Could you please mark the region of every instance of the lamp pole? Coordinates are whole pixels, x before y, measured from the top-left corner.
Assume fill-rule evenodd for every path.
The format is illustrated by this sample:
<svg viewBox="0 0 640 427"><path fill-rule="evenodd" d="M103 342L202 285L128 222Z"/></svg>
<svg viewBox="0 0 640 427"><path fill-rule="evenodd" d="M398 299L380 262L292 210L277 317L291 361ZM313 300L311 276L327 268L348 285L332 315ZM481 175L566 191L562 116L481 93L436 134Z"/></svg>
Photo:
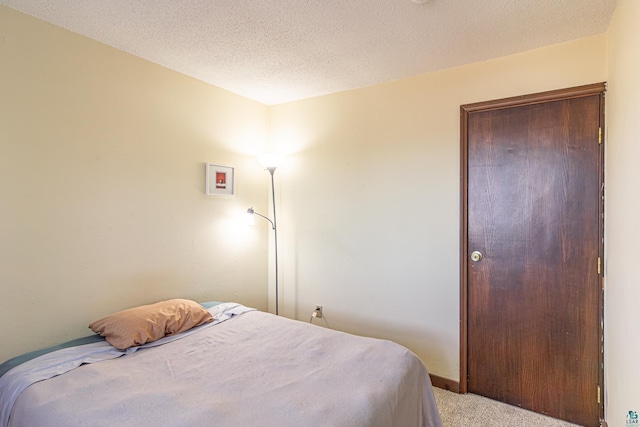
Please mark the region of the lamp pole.
<svg viewBox="0 0 640 427"><path fill-rule="evenodd" d="M273 202L273 222L267 217L257 213L251 207L246 211L251 214L257 214L270 222L274 231L274 240L275 276L275 314L279 316L279 276L278 269L279 265L278 260L278 243L276 219L275 187L274 176L275 171L284 159L282 155L276 154L269 154L265 153L258 157L259 162L268 170L271 176L272 204Z"/></svg>
<svg viewBox="0 0 640 427"><path fill-rule="evenodd" d="M278 248L277 235L275 194L274 175L276 167L266 167L271 176L271 182L273 210L273 218L274 240L274 246L275 254L274 252L275 262L275 302L276 304L275 309L276 315L279 315L279 300L278 277Z"/></svg>

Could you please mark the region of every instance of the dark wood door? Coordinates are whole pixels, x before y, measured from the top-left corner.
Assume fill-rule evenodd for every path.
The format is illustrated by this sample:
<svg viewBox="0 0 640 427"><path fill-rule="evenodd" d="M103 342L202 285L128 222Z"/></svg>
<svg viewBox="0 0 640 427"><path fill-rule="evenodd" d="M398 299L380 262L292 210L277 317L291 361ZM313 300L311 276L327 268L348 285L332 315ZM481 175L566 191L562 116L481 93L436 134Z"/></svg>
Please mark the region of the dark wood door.
<svg viewBox="0 0 640 427"><path fill-rule="evenodd" d="M466 289L467 295L467 359L468 391L585 426L598 426L601 413L601 294L600 266L602 246L602 169L601 144L602 92L502 108L479 109L466 115L467 195ZM474 251L481 252L482 259L474 261L471 256Z"/></svg>

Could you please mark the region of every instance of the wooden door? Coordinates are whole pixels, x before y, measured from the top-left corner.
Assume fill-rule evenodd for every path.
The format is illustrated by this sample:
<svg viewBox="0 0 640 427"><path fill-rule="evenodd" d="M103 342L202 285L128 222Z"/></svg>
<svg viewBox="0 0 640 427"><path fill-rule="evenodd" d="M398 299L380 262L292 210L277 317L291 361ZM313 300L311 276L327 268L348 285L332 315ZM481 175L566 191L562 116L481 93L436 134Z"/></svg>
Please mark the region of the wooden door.
<svg viewBox="0 0 640 427"><path fill-rule="evenodd" d="M466 306L466 373L467 391L586 426L597 426L602 415L602 331L600 327L602 316L601 260L602 254L602 113L604 84L463 107L463 168L464 172L463 227L463 302ZM471 254L479 251L481 259Z"/></svg>

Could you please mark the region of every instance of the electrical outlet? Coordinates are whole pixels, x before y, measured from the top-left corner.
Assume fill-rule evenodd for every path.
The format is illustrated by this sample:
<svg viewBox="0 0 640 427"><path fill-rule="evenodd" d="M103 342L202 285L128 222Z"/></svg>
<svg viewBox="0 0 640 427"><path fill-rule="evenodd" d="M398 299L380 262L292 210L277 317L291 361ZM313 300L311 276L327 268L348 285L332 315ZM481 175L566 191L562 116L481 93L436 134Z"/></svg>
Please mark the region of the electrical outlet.
<svg viewBox="0 0 640 427"><path fill-rule="evenodd" d="M315 311L316 317L317 318L321 319L323 317L322 306L323 305L316 305Z"/></svg>

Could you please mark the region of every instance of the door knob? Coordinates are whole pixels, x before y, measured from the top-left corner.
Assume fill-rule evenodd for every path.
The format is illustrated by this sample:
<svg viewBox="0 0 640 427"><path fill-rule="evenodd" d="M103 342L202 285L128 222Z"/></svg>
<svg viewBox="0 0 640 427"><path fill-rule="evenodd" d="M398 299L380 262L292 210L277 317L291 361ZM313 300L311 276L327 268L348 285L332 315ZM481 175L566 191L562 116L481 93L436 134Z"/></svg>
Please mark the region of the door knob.
<svg viewBox="0 0 640 427"><path fill-rule="evenodd" d="M477 251L473 251L471 255L471 259L473 262L477 262L481 260L482 258L483 257L481 252Z"/></svg>

